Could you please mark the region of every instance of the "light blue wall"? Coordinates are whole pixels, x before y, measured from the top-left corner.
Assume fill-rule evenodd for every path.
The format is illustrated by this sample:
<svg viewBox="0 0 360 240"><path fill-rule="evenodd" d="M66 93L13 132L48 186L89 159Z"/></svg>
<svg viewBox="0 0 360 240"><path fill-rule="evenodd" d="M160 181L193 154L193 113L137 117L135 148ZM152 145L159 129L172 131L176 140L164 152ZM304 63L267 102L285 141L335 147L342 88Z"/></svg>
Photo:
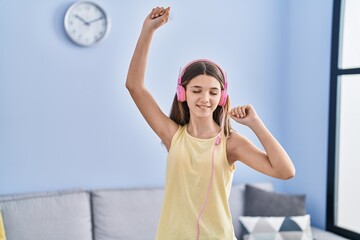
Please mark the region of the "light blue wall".
<svg viewBox="0 0 360 240"><path fill-rule="evenodd" d="M308 0L290 1L288 19L288 54L286 68L288 72L286 81L283 82L283 104L285 113L282 122L284 138L284 145L297 167L297 176L283 185L285 191L295 193L302 192L306 194L308 210L311 214L313 225L323 228L326 222L326 196L327 162L328 120L330 77L331 28L332 14L332 1L324 0L314 1Z"/></svg>
<svg viewBox="0 0 360 240"><path fill-rule="evenodd" d="M100 188L146 186L162 186L164 181L166 152L160 141L147 125L137 110L124 86L128 66L144 18L152 7L157 5L172 6L172 15L169 23L156 33L150 53L146 83L165 113L169 112L174 93L179 67L196 58L210 58L222 65L229 77L229 91L233 105L252 103L271 131L288 150L297 167L297 177L293 180L284 182L264 176L238 163L234 182L273 181L278 190L308 194L308 208L317 226L324 226L326 156L331 10L330 1L287 1L283 0L221 1L147 1L143 0L127 1L96 0L109 14L112 26L110 34L103 42L91 48L78 47L69 41L65 35L62 22L65 10L73 1L4 1L0 1L0 194L73 188ZM258 141L248 129L234 124L234 128L259 145Z"/></svg>

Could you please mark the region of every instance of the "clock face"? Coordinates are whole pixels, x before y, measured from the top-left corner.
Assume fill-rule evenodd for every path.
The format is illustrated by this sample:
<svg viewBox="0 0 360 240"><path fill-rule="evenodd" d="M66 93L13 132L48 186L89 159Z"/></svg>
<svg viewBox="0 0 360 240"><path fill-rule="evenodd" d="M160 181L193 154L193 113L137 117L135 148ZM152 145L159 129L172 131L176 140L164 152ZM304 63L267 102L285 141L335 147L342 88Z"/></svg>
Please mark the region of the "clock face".
<svg viewBox="0 0 360 240"><path fill-rule="evenodd" d="M69 7L67 11L65 16L64 21L65 30L70 39L77 44L84 46L90 46L98 42L105 37L109 30L110 25L109 20L104 10L96 4L91 2L76 2Z"/></svg>

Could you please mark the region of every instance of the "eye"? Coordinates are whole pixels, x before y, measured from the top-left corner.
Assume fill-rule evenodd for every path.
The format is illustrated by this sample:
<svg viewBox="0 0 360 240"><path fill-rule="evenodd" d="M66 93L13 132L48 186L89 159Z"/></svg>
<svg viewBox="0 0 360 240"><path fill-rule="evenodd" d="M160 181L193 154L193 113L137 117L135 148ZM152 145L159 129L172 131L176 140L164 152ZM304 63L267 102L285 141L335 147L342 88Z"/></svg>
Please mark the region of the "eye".
<svg viewBox="0 0 360 240"><path fill-rule="evenodd" d="M196 93L200 93L202 91L198 90L193 90L192 92L196 94Z"/></svg>
<svg viewBox="0 0 360 240"><path fill-rule="evenodd" d="M217 90L216 92L210 92L211 95L218 95L218 94Z"/></svg>

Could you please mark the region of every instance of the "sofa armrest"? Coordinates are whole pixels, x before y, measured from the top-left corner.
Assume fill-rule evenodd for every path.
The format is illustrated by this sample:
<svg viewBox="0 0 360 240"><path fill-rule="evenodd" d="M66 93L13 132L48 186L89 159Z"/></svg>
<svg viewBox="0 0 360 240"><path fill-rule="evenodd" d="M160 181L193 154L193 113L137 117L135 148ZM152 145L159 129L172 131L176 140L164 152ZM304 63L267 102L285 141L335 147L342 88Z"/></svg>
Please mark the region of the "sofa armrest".
<svg viewBox="0 0 360 240"><path fill-rule="evenodd" d="M311 228L312 228L313 239L316 240L347 240L347 238L342 237L331 232L321 229L317 228L312 226Z"/></svg>

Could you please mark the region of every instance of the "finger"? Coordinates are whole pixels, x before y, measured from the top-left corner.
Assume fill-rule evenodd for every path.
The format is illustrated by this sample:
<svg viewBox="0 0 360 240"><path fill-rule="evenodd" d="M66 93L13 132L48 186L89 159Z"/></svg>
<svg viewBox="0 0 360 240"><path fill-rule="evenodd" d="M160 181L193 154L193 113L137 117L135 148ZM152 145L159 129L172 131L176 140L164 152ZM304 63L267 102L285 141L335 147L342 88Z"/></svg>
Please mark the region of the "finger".
<svg viewBox="0 0 360 240"><path fill-rule="evenodd" d="M163 19L164 23L168 22L170 14L170 9L168 6L167 10L166 8L162 17L163 17Z"/></svg>
<svg viewBox="0 0 360 240"><path fill-rule="evenodd" d="M244 106L244 113L246 117L249 113L249 105L245 105L247 106Z"/></svg>
<svg viewBox="0 0 360 240"><path fill-rule="evenodd" d="M156 13L155 17L159 17L163 15L165 12L165 10L162 6L161 9L160 7Z"/></svg>
<svg viewBox="0 0 360 240"><path fill-rule="evenodd" d="M236 121L240 118L237 118L237 117L230 114L230 118Z"/></svg>
<svg viewBox="0 0 360 240"><path fill-rule="evenodd" d="M243 118L246 117L246 111L244 110L244 106L238 106L234 108L231 111L232 115L239 118Z"/></svg>
<svg viewBox="0 0 360 240"><path fill-rule="evenodd" d="M152 20L155 16L155 13L157 10L157 6L155 9L154 7L149 15Z"/></svg>
<svg viewBox="0 0 360 240"><path fill-rule="evenodd" d="M234 107L236 108L233 108L230 110L230 114L231 116L239 118L240 117L239 114L237 107Z"/></svg>
<svg viewBox="0 0 360 240"><path fill-rule="evenodd" d="M248 115L250 111L251 105L246 105L245 110L246 115Z"/></svg>
<svg viewBox="0 0 360 240"><path fill-rule="evenodd" d="M163 15L165 12L165 8L161 7L156 7L155 9L154 7L151 17L153 19Z"/></svg>
<svg viewBox="0 0 360 240"><path fill-rule="evenodd" d="M240 107L239 108L239 113L240 117L243 117L241 118L245 117L244 111L244 107L242 106Z"/></svg>
<svg viewBox="0 0 360 240"><path fill-rule="evenodd" d="M239 106L235 108L235 112L237 117L242 118L243 117L242 114L241 107Z"/></svg>
<svg viewBox="0 0 360 240"><path fill-rule="evenodd" d="M159 7L154 7L156 8L153 8L150 14L150 18L153 19L154 19L159 9Z"/></svg>
<svg viewBox="0 0 360 240"><path fill-rule="evenodd" d="M233 108L229 110L229 114L232 116L234 116L234 109Z"/></svg>

